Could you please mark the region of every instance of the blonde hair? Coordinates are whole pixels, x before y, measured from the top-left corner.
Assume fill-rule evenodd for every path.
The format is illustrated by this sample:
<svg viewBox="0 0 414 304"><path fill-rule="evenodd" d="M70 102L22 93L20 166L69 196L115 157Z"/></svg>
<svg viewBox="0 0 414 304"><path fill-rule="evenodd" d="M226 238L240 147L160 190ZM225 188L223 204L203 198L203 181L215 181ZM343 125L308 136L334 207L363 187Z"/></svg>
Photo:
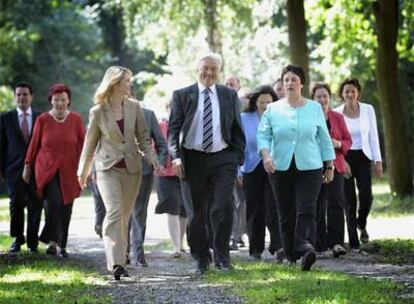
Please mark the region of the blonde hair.
<svg viewBox="0 0 414 304"><path fill-rule="evenodd" d="M95 93L94 98L94 104L100 104L104 103L111 94L113 89L114 85L120 82L125 74L128 73L132 75L132 71L127 68L120 66L112 66L107 69L101 82L98 88Z"/></svg>

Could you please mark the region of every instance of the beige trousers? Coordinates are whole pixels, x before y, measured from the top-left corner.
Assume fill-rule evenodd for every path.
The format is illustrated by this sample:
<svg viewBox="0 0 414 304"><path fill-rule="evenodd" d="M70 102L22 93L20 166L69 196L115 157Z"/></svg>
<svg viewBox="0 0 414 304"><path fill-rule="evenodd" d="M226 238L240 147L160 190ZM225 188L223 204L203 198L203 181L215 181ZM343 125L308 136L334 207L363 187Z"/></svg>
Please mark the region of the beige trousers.
<svg viewBox="0 0 414 304"><path fill-rule="evenodd" d="M130 217L139 191L141 180L141 173L130 174L126 169L112 168L104 171L97 171L97 184L106 209L106 213L103 224L103 238L107 261L107 269L112 272L114 265L118 265L125 266L126 253L127 249L127 244L128 222Z"/></svg>

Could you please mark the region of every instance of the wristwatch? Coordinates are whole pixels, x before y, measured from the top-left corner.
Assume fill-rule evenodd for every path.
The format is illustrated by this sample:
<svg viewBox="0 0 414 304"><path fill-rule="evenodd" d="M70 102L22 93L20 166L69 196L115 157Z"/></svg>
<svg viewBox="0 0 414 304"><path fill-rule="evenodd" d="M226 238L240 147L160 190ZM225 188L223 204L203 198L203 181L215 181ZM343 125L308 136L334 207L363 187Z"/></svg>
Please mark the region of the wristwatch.
<svg viewBox="0 0 414 304"><path fill-rule="evenodd" d="M334 170L334 166L328 166L324 168L326 169L324 170L332 170L333 171Z"/></svg>

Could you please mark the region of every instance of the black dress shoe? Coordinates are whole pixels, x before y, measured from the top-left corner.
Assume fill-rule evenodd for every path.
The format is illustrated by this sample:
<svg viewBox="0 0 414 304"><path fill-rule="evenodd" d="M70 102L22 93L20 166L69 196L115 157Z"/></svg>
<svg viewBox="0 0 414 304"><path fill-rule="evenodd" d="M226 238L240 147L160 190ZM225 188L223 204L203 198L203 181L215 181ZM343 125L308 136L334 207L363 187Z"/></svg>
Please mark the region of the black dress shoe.
<svg viewBox="0 0 414 304"><path fill-rule="evenodd" d="M52 255L56 255L57 251L56 246L49 245L46 251L46 254Z"/></svg>
<svg viewBox="0 0 414 304"><path fill-rule="evenodd" d="M11 245L9 249L10 254L11 253L15 253L20 252L21 248L21 245L16 241L14 241Z"/></svg>
<svg viewBox="0 0 414 304"><path fill-rule="evenodd" d="M250 255L254 260L258 260L257 261L262 259L261 254L257 252L254 252Z"/></svg>
<svg viewBox="0 0 414 304"><path fill-rule="evenodd" d="M203 259L198 261L198 267L196 273L199 274L203 275L207 272L209 268L209 264L210 262L208 258L207 259Z"/></svg>
<svg viewBox="0 0 414 304"><path fill-rule="evenodd" d="M237 242L239 247L242 248L246 247L245 246L245 245L244 241L240 238Z"/></svg>
<svg viewBox="0 0 414 304"><path fill-rule="evenodd" d="M302 262L301 267L303 271L309 271L316 260L316 252L312 249L311 249L307 251L302 258Z"/></svg>
<svg viewBox="0 0 414 304"><path fill-rule="evenodd" d="M37 247L29 247L28 249L29 253L34 254L38 253L38 251Z"/></svg>
<svg viewBox="0 0 414 304"><path fill-rule="evenodd" d="M135 264L138 267L147 267L148 265L148 263L146 261L145 254L140 254Z"/></svg>
<svg viewBox="0 0 414 304"><path fill-rule="evenodd" d="M237 241L232 239L230 243L229 248L231 251L235 251L239 249L238 248Z"/></svg>
<svg viewBox="0 0 414 304"><path fill-rule="evenodd" d="M120 276L125 274L125 269L120 265L114 265L113 268L113 275L115 280L120 280Z"/></svg>
<svg viewBox="0 0 414 304"><path fill-rule="evenodd" d="M68 254L66 250L67 249L61 249L60 252L61 257L66 258L68 258L69 255Z"/></svg>
<svg viewBox="0 0 414 304"><path fill-rule="evenodd" d="M276 259L278 264L279 262L279 264L283 263L283 261L285 257L284 249L283 248L279 248L276 252Z"/></svg>

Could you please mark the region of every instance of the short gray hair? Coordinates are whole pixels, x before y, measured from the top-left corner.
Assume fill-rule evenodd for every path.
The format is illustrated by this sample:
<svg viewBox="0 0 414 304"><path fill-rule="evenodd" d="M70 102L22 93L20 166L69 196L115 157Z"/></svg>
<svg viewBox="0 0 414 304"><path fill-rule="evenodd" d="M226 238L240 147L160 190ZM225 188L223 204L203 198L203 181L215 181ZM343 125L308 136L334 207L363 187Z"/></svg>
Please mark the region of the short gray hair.
<svg viewBox="0 0 414 304"><path fill-rule="evenodd" d="M218 64L220 68L222 64L222 59L221 55L217 53L214 53L210 52L212 53L207 53L200 57L199 61L198 59L198 64L199 66L201 62L207 59L213 60L214 61Z"/></svg>

